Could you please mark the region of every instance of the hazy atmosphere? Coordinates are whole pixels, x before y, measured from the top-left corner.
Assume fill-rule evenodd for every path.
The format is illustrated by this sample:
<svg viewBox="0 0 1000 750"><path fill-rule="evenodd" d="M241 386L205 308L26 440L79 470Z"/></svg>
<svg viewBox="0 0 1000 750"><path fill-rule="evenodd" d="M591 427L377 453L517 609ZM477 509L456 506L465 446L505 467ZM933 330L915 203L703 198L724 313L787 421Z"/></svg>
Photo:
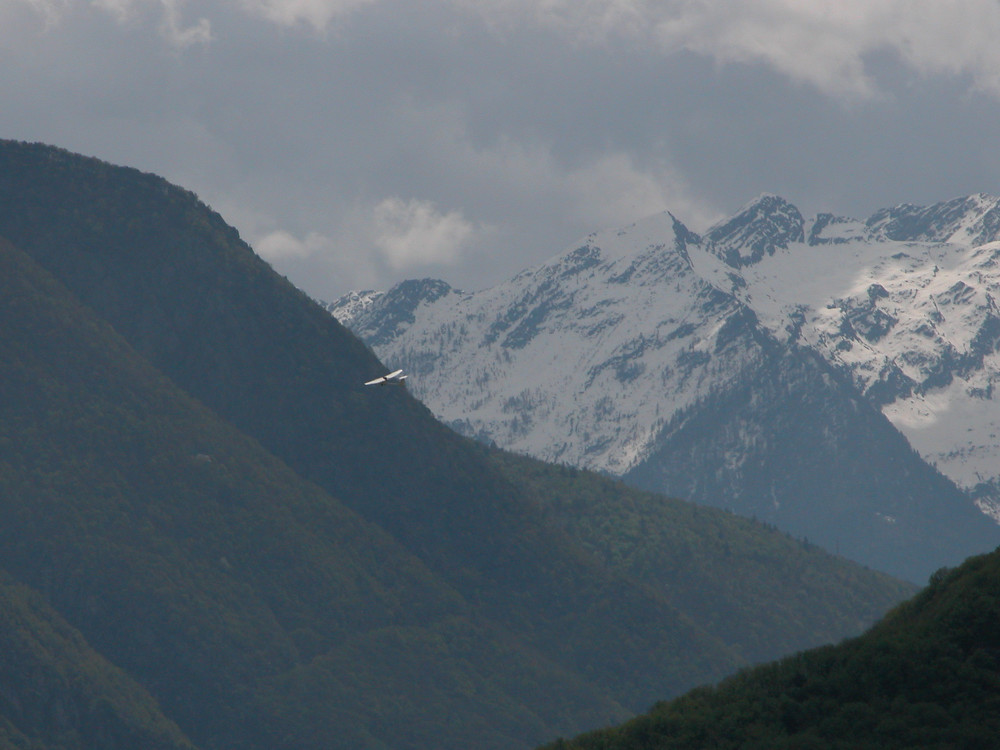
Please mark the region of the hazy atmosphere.
<svg viewBox="0 0 1000 750"><path fill-rule="evenodd" d="M1000 0L0 0L0 749L323 750L827 748L995 748L1000 722Z"/></svg>
<svg viewBox="0 0 1000 750"><path fill-rule="evenodd" d="M763 192L780 193L807 214L825 210L864 218L878 208L903 202L929 203L969 193L1000 191L996 127L1000 109L1000 5L993 0L883 0L756 0L744 2L653 0L245 0L234 2L159 0L0 0L0 137L45 142L158 174L192 190L224 216L274 267L316 298L331 299L354 287L383 287L408 276L437 276L468 290L490 286L600 228L620 226L665 208L697 231Z"/></svg>

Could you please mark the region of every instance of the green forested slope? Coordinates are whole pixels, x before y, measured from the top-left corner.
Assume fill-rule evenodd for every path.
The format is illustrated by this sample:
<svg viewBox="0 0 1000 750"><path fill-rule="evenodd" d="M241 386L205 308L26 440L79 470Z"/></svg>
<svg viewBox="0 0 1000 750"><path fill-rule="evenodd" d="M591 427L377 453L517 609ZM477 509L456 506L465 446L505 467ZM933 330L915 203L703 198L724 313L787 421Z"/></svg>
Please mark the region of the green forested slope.
<svg viewBox="0 0 1000 750"><path fill-rule="evenodd" d="M915 591L915 587L825 552L805 540L797 540L767 525L718 510L635 490L617 481L567 467L555 468L526 457L493 453L506 472L531 487L551 522L568 532L610 567L665 594L667 598L711 633L733 647L749 662L765 661L787 653L859 633L900 600Z"/></svg>
<svg viewBox="0 0 1000 750"><path fill-rule="evenodd" d="M134 681L91 649L82 636L41 600L35 593L0 573L0 748L30 748L34 750L105 748L109 750L127 750L138 747L154 750L181 750L193 748L175 724L164 716L153 698Z"/></svg>
<svg viewBox="0 0 1000 750"><path fill-rule="evenodd" d="M535 467L532 481L492 454L449 432L403 390L360 387L383 367L354 337L261 261L222 220L189 194L157 178L43 146L0 142L0 238L0 351L0 567L41 594L95 649L141 683L200 748L514 747L620 720L658 698L722 676L767 648L784 654L789 631L815 644L832 632L805 616L829 590L833 603L855 599L847 619L864 619L900 596L900 584L850 566L817 576L810 597L787 604L788 617L808 622L771 635L701 622L717 605L676 597L668 584L621 560L625 528L597 540L552 509L594 491L575 480L564 484L559 469ZM722 525L719 514L653 514L649 540L675 538L659 524L690 526L689 539L727 541L747 556L760 544L758 592L788 571L780 550L802 555L800 544L748 524ZM639 543L625 557L662 553ZM702 549L714 575L726 563ZM631 518L613 513L602 523L628 525ZM590 500L590 518L601 518L600 504ZM748 612L746 601L718 605ZM618 557L601 547L610 540Z"/></svg>
<svg viewBox="0 0 1000 750"><path fill-rule="evenodd" d="M31 156L27 163L0 160L9 190L0 201L0 233L10 236L125 337L175 382L282 459L301 476L316 483L391 534L428 566L436 580L453 589L484 619L511 632L531 650L600 693L606 706L642 707L655 694L722 675L738 662L733 654L662 599L610 572L541 520L540 512L465 442L435 421L426 409L402 391L360 388L361 380L382 367L370 353L328 315L275 274L190 194L172 188L160 179L54 151L30 147L11 147L0 155ZM18 190L21 183L45 182L43 208L31 203L31 189ZM225 476L246 478L240 492L253 490L261 481L230 469ZM609 638L619 645L612 652L594 647ZM560 703L568 691L556 688L549 693ZM577 715L597 711L590 703L576 709ZM417 607L424 598L405 584Z"/></svg>
<svg viewBox="0 0 1000 750"><path fill-rule="evenodd" d="M144 684L194 740L207 747L406 747L457 746L473 737L485 747L502 747L543 737L557 726L582 726L591 715L626 716L616 699L564 669L484 617L389 536L355 514L179 391L27 258L8 246L0 246L0 377L6 397L0 410L0 495L3 499L0 565L47 596L93 646ZM415 661L413 643L433 644L433 675L466 691L404 685L405 701L383 703L394 666ZM434 722L434 732L410 730L408 722ZM336 710L346 696L366 711ZM379 731L369 729L365 714L376 715Z"/></svg>
<svg viewBox="0 0 1000 750"><path fill-rule="evenodd" d="M936 575L927 589L894 610L864 636L836 645L805 652L773 664L747 671L713 688L698 689L620 727L553 744L553 750L692 750L704 748L731 749L915 750L924 748L992 750L1000 736L1000 551L969 559L957 570Z"/></svg>

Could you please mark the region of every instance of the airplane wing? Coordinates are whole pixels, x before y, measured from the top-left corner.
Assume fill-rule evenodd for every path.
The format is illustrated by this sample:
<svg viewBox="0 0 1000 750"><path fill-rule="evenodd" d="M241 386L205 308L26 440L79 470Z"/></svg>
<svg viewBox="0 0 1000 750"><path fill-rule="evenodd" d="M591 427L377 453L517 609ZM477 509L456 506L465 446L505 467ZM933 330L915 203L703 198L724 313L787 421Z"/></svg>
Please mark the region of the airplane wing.
<svg viewBox="0 0 1000 750"><path fill-rule="evenodd" d="M403 370L399 369L397 370L375 379L368 381L364 383L365 386L376 385L381 385L399 383L406 379L407 376L402 374Z"/></svg>

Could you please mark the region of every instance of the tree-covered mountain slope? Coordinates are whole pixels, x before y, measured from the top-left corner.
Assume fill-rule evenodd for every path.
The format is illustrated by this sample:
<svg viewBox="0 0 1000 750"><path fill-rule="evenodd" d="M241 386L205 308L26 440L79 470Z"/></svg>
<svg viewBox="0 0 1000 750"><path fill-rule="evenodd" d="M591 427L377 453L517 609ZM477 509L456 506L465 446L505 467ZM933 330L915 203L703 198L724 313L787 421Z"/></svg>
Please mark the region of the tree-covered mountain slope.
<svg viewBox="0 0 1000 750"><path fill-rule="evenodd" d="M506 628L570 674L584 674L624 705L637 709L665 685L670 691L731 669L734 656L661 598L606 571L562 533L547 526L533 504L482 457L403 390L364 389L359 384L383 367L363 344L260 260L223 221L188 194L155 177L40 147L10 145L1 152L0 231L45 267L170 379L283 461L302 477L327 490L368 521L387 531L484 617ZM593 647L607 637L622 645L613 655Z"/></svg>
<svg viewBox="0 0 1000 750"><path fill-rule="evenodd" d="M959 569L937 573L927 588L893 611L863 636L835 645L812 650L742 673L713 688L701 688L671 702L658 704L647 714L621 726L549 745L560 750L692 750L704 748L737 749L912 750L916 748L961 748L988 750L997 746L1000 723L1000 551L968 559Z"/></svg>
<svg viewBox="0 0 1000 750"><path fill-rule="evenodd" d="M633 489L617 480L569 467L554 468L532 458L494 451L493 456L511 476L519 477L532 491L551 522L565 530L609 566L661 592L709 632L734 647L749 662L759 662L821 643L832 643L861 631L887 610L885 594L898 601L912 593L914 587L828 553L806 540L795 539L767 524L716 509Z"/></svg>
<svg viewBox="0 0 1000 750"><path fill-rule="evenodd" d="M154 699L136 682L93 650L78 631L73 628L36 593L4 574L0 576L0 749L87 750L94 748L125 750L140 747L152 750L193 750L193 746L174 723L165 717Z"/></svg>
<svg viewBox="0 0 1000 750"><path fill-rule="evenodd" d="M458 746L474 735L488 748L528 743L558 725L584 725L592 715L628 715L617 700L487 618L378 527L362 519L179 390L23 254L6 245L0 251L3 321L0 331L0 374L5 394L0 422L4 451L0 472L4 511L0 534L0 566L45 595L94 648L141 682L195 742L204 747L331 747L380 746L407 747ZM734 663L721 647L662 604L665 627L690 638L673 643L696 646L716 671ZM394 668L417 660L412 644L428 644L424 657L436 687L408 681L396 688L406 700L384 704ZM355 713L333 708L352 704L370 707Z"/></svg>
<svg viewBox="0 0 1000 750"><path fill-rule="evenodd" d="M786 634L815 643L856 627L902 597L901 584L840 561L818 578L815 594L790 605L790 617L810 624L736 638L703 621L706 611L608 556L552 510L590 484L560 484L558 467L535 467L530 481L499 456L450 431L403 389L365 389L360 384L383 368L371 352L319 307L274 272L211 209L159 178L38 145L0 142L0 378L0 500L0 567L41 595L94 649L141 684L199 748L518 747L621 719L656 699L720 677L750 659L787 652ZM648 522L689 524L692 538L716 536L744 554L803 555L801 544L761 527L651 513ZM759 592L788 572L785 563L761 563ZM803 615L813 609L850 612L828 625ZM745 601L718 606L748 611Z"/></svg>

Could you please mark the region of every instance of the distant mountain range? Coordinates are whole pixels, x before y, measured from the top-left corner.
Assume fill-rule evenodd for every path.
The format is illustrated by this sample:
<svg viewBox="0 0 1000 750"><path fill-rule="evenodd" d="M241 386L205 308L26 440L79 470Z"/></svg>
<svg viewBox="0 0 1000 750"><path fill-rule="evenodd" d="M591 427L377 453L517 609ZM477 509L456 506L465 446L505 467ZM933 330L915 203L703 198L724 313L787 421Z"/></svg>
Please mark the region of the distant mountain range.
<svg viewBox="0 0 1000 750"><path fill-rule="evenodd" d="M878 212L865 222L824 214L806 221L796 207L776 195L764 195L698 236L667 212L619 230L595 233L560 255L488 290L462 293L437 280L404 281L386 292L355 292L328 307L390 364L411 372L411 388L440 418L468 436L543 459L603 471L648 488L751 515L896 575L923 581L932 570L997 545L1000 529L982 513L1000 519L1000 399L993 398L993 383L1000 375L1000 200L981 194L924 208L906 205Z"/></svg>
<svg viewBox="0 0 1000 750"><path fill-rule="evenodd" d="M504 453L455 434L404 389L365 389L361 383L385 371L365 345L253 253L234 230L192 194L156 177L38 144L0 143L0 747L46 750L239 748L267 750L522 748L626 718L653 703L757 661L857 633L915 588L757 522L639 490L585 471Z"/></svg>

